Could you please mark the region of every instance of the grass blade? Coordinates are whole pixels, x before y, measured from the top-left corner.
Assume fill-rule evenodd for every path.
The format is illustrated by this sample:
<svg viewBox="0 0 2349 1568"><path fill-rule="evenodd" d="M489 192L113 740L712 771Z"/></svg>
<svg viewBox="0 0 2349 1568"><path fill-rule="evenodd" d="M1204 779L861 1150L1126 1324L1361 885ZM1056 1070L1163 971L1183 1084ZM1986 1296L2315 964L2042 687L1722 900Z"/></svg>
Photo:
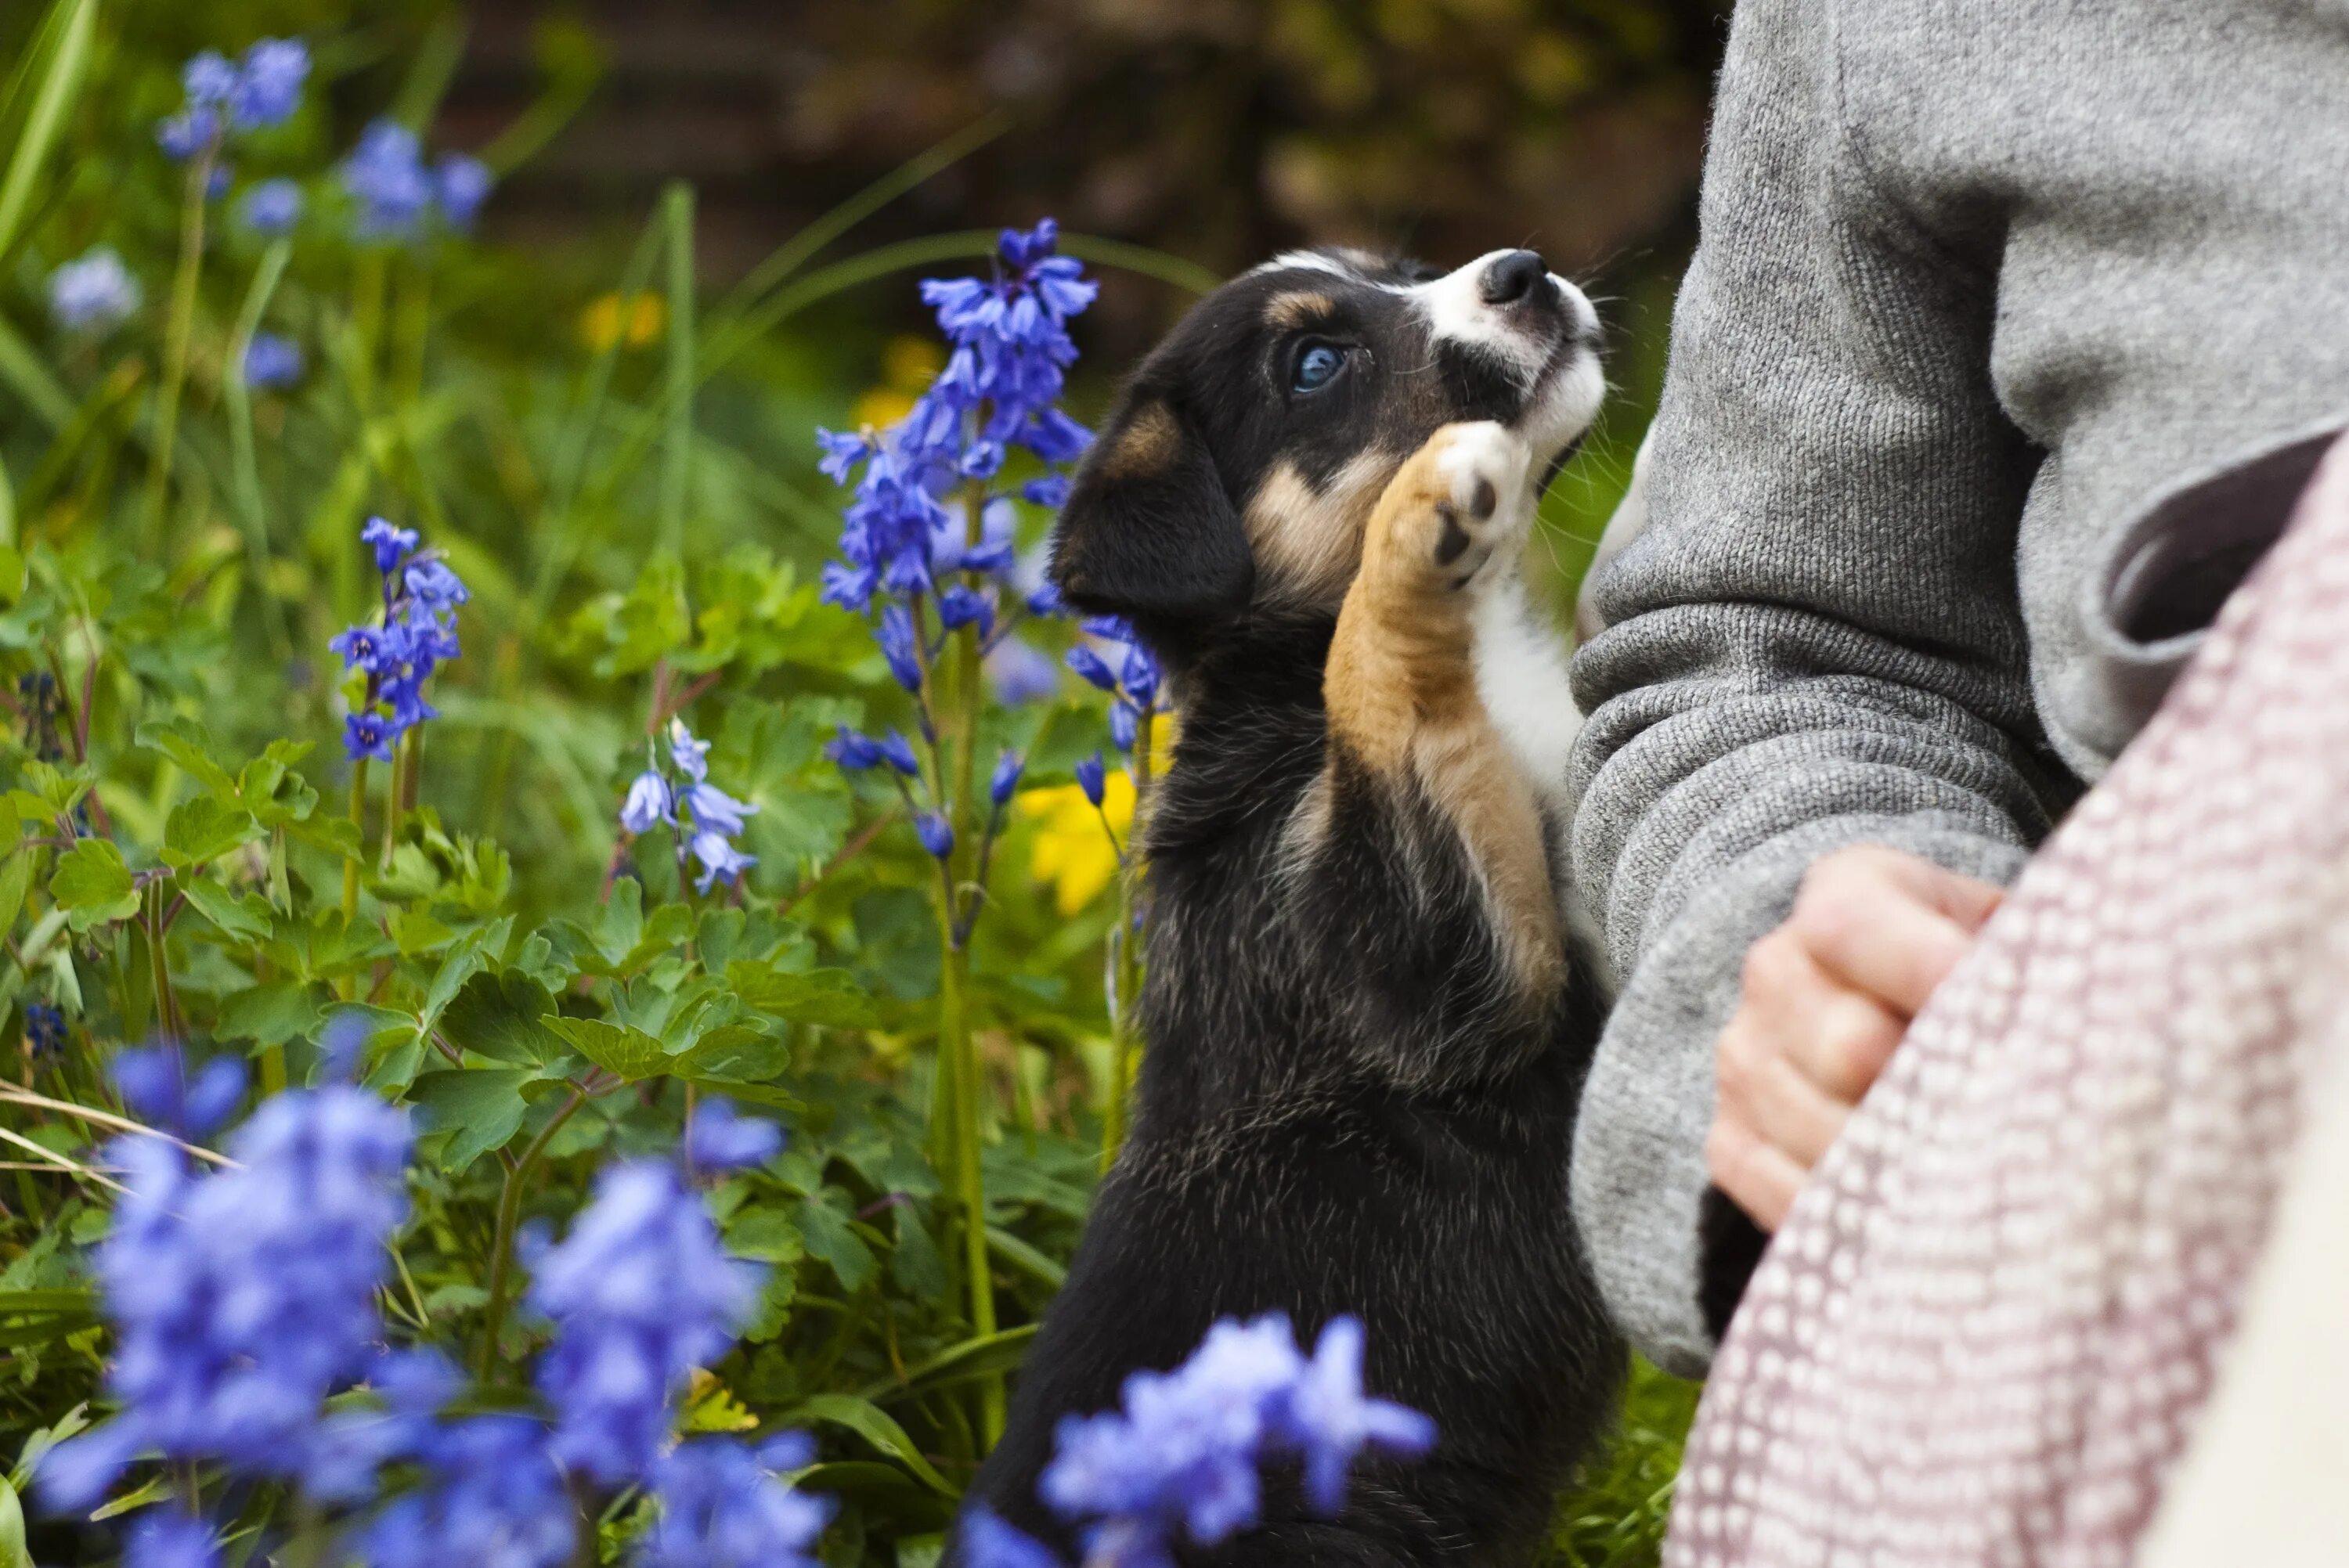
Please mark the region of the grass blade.
<svg viewBox="0 0 2349 1568"><path fill-rule="evenodd" d="M0 264L4 264L17 243L37 177L54 145L86 77L97 13L97 0L57 0L28 59L36 58L45 44L51 50L22 134L12 154L5 177L0 177Z"/></svg>

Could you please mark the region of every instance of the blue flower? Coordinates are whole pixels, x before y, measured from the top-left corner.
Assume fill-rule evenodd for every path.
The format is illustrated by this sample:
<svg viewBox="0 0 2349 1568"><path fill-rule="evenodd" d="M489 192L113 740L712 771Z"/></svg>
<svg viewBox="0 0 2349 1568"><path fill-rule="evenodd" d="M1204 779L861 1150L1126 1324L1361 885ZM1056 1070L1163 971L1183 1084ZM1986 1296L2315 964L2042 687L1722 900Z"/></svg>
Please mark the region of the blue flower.
<svg viewBox="0 0 2349 1568"><path fill-rule="evenodd" d="M919 694L925 676L917 653L917 634L909 611L904 604L893 603L884 608L877 637L891 674L907 693Z"/></svg>
<svg viewBox="0 0 2349 1568"><path fill-rule="evenodd" d="M704 868L696 880L696 892L706 894L714 882L721 881L730 885L738 881L742 872L758 863L757 857L740 853L722 833L711 830L694 832L689 843L690 851Z"/></svg>
<svg viewBox="0 0 2349 1568"><path fill-rule="evenodd" d="M1140 717L1132 705L1121 699L1112 704L1108 716L1108 727L1112 743L1120 751L1131 751L1137 738Z"/></svg>
<svg viewBox="0 0 2349 1568"><path fill-rule="evenodd" d="M418 603L435 612L449 611L470 601L470 592L457 574L441 561L431 559L411 562L406 568L404 574L406 589Z"/></svg>
<svg viewBox="0 0 2349 1568"><path fill-rule="evenodd" d="M487 165L475 157L451 152L440 159L436 171L437 193L442 218L451 230L469 232L494 182Z"/></svg>
<svg viewBox="0 0 2349 1568"><path fill-rule="evenodd" d="M868 460L875 450L864 434L837 432L820 428L814 432L822 456L818 464L819 471L838 484L845 484L853 469Z"/></svg>
<svg viewBox="0 0 2349 1568"><path fill-rule="evenodd" d="M121 1568L217 1568L220 1559L216 1532L210 1522L175 1507L155 1507L140 1513L129 1528Z"/></svg>
<svg viewBox="0 0 2349 1568"><path fill-rule="evenodd" d="M207 1137L228 1120L243 1093L246 1079L243 1065L232 1057L213 1057L191 1079L187 1076L184 1057L176 1044L124 1049L117 1054L112 1071L126 1106L148 1122L191 1140Z"/></svg>
<svg viewBox="0 0 2349 1568"><path fill-rule="evenodd" d="M289 233L299 221L304 203L301 187L290 179L273 179L258 182L247 190L241 205L242 221L251 232L269 238Z"/></svg>
<svg viewBox="0 0 2349 1568"><path fill-rule="evenodd" d="M1418 1458L1433 1447L1436 1435L1434 1423L1423 1414L1396 1403L1365 1397L1361 1377L1365 1333L1359 1318L1340 1315L1325 1326L1309 1363L1300 1370L1280 1412L1279 1425L1285 1440L1304 1455L1307 1501L1326 1515L1342 1509L1347 1473L1359 1451L1367 1447L1406 1458Z"/></svg>
<svg viewBox="0 0 2349 1568"><path fill-rule="evenodd" d="M1048 1547L999 1519L983 1505L973 1503L960 1520L960 1532L967 1568L1066 1568Z"/></svg>
<svg viewBox="0 0 2349 1568"><path fill-rule="evenodd" d="M67 1026L61 1010L48 1004L32 1003L26 1006L24 1022L25 1046L27 1056L36 1059L56 1053L63 1045L67 1037Z"/></svg>
<svg viewBox="0 0 2349 1568"><path fill-rule="evenodd" d="M290 39L262 39L247 49L241 72L235 75L227 99L234 124L240 131L262 129L283 122L295 111L311 67L309 52L300 41ZM197 98L191 83L190 98Z"/></svg>
<svg viewBox="0 0 2349 1568"><path fill-rule="evenodd" d="M229 104L238 89L240 79L238 68L218 50L206 49L191 57L182 67L181 81L189 105L195 108L220 108Z"/></svg>
<svg viewBox="0 0 2349 1568"><path fill-rule="evenodd" d="M260 388L284 387L299 380L304 371L304 357L298 346L280 335L256 331L249 343L243 359L244 378L250 387Z"/></svg>
<svg viewBox="0 0 2349 1568"><path fill-rule="evenodd" d="M812 1456L805 1443L773 1443L756 1452L736 1439L705 1438L684 1443L657 1462L651 1480L658 1511L636 1559L642 1568L817 1568L812 1551L832 1511L828 1501L796 1491L775 1471L803 1467Z"/></svg>
<svg viewBox="0 0 2349 1568"><path fill-rule="evenodd" d="M406 1213L403 1172L410 1141L406 1116L363 1089L339 1085L281 1094L267 1101L230 1141L237 1168L191 1176L176 1148L143 1137L119 1139L109 1154L129 1178L96 1264L118 1342L107 1384L121 1412L110 1421L52 1452L40 1471L46 1494L60 1509L86 1510L134 1453L154 1449L170 1460L218 1460L246 1479L292 1479L309 1463L326 1398L364 1373L385 1333L375 1299L390 1269L388 1243Z"/></svg>
<svg viewBox="0 0 2349 1568"><path fill-rule="evenodd" d="M878 742L883 757L897 773L908 778L916 778L919 773L919 761L909 740L898 730L893 729Z"/></svg>
<svg viewBox="0 0 2349 1568"><path fill-rule="evenodd" d="M414 234L429 212L435 197L434 186L422 160L417 136L393 120L378 119L365 129L357 145L341 167L343 184L360 205L356 227L359 238L398 238Z"/></svg>
<svg viewBox="0 0 2349 1568"><path fill-rule="evenodd" d="M839 726L834 738L825 748L826 755L840 767L850 771L865 771L882 763L886 759L879 743L844 726Z"/></svg>
<svg viewBox="0 0 2349 1568"><path fill-rule="evenodd" d="M373 1568L451 1568L461 1563L503 1568L557 1568L572 1560L582 1519L547 1451L544 1429L534 1418L495 1413L440 1425L421 1449L426 1484L398 1497L379 1511L366 1532L364 1559Z"/></svg>
<svg viewBox="0 0 2349 1568"><path fill-rule="evenodd" d="M157 145L174 161L184 162L196 156L213 142L220 130L220 119L215 110L204 108L191 108L158 122L156 131Z"/></svg>
<svg viewBox="0 0 2349 1568"><path fill-rule="evenodd" d="M1003 637L987 653L983 671L998 701L1009 707L1053 696L1060 688L1059 665L1047 654L1019 638Z"/></svg>
<svg viewBox="0 0 2349 1568"><path fill-rule="evenodd" d="M388 577L397 569L403 558L417 548L420 536L416 530L398 528L383 517L369 517L361 532L361 542L371 547L378 573Z"/></svg>
<svg viewBox="0 0 2349 1568"><path fill-rule="evenodd" d="M631 834L643 834L657 823L675 825L673 794L667 780L657 770L647 769L631 783L620 814L621 826Z"/></svg>
<svg viewBox="0 0 2349 1568"><path fill-rule="evenodd" d="M700 1102L688 1128L685 1140L686 1159L693 1169L703 1171L716 1171L761 1165L781 1150L784 1140L782 1130L772 1122L740 1117L730 1099L717 1095Z"/></svg>
<svg viewBox="0 0 2349 1568"><path fill-rule="evenodd" d="M608 1486L626 1485L647 1474L669 1436L677 1402L693 1369L721 1356L755 1301L757 1271L722 1253L714 1224L698 1199L664 1161L630 1161L608 1168L598 1180L594 1202L576 1220L568 1237L539 1259L528 1299L555 1326L555 1338L538 1364L535 1382L555 1414L550 1450L564 1468Z"/></svg>
<svg viewBox="0 0 2349 1568"><path fill-rule="evenodd" d="M1106 769L1101 755L1097 752L1075 764L1072 770L1077 783L1088 800L1096 807L1101 807L1104 798L1106 779Z"/></svg>
<svg viewBox="0 0 2349 1568"><path fill-rule="evenodd" d="M60 327L72 332L102 333L132 315L141 304L142 291L114 250L102 246L92 249L77 260L59 266L51 275L49 288L51 315Z"/></svg>
<svg viewBox="0 0 2349 1568"><path fill-rule="evenodd" d="M698 782L707 778L707 757L711 743L696 738L680 717L672 717L667 737L672 762L680 773L690 781Z"/></svg>
<svg viewBox="0 0 2349 1568"><path fill-rule="evenodd" d="M1102 657L1092 649L1081 645L1070 649L1063 658L1067 667L1090 684L1105 692L1114 692L1119 685L1117 676Z"/></svg>
<svg viewBox="0 0 2349 1568"><path fill-rule="evenodd" d="M351 714L346 717L344 740L347 755L353 762L367 758L388 762L392 759L392 745L399 732L384 715L368 710Z"/></svg>
<svg viewBox="0 0 2349 1568"><path fill-rule="evenodd" d="M981 639L992 631L994 614L992 603L967 585L956 584L942 591L937 600L936 607L941 624L950 631L971 624L978 626Z"/></svg>
<svg viewBox="0 0 2349 1568"><path fill-rule="evenodd" d="M916 834L926 851L938 860L946 860L952 852L956 841L952 827L943 816L936 812L925 811L916 814L914 820Z"/></svg>
<svg viewBox="0 0 2349 1568"><path fill-rule="evenodd" d="M686 799L697 829L717 832L730 838L743 832L746 819L760 810L757 805L738 799L705 781L696 783L687 791Z"/></svg>
<svg viewBox="0 0 2349 1568"><path fill-rule="evenodd" d="M1000 753L989 782L989 799L993 805L999 807L1008 804L1018 787L1024 767L1024 759L1018 754L1008 749Z"/></svg>

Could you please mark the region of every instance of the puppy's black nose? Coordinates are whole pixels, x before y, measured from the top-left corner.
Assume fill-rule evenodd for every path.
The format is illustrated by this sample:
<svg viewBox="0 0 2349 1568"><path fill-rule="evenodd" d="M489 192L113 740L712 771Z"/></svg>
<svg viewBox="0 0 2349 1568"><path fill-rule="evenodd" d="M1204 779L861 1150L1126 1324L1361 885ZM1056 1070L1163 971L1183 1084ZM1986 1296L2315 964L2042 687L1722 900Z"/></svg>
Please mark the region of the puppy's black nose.
<svg viewBox="0 0 2349 1568"><path fill-rule="evenodd" d="M1499 256L1486 269L1480 282L1480 296L1488 304L1500 305L1512 304L1533 296L1547 284L1549 273L1543 256L1530 250L1516 250Z"/></svg>

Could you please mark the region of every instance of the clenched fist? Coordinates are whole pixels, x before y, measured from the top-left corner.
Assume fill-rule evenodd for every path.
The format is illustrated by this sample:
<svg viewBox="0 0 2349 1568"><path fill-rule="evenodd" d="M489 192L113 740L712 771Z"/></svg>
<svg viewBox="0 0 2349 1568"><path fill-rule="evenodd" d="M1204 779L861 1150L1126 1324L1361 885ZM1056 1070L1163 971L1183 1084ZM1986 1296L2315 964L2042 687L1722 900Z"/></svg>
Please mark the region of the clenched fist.
<svg viewBox="0 0 2349 1568"><path fill-rule="evenodd" d="M1767 1231L1778 1227L1801 1184L1876 1078L1912 1019L2000 903L2003 890L1886 847L1858 846L1825 857L1809 869L1788 919L1753 945L1744 963L1739 1005L1719 1037L1717 1104L1706 1150L1712 1181Z"/></svg>

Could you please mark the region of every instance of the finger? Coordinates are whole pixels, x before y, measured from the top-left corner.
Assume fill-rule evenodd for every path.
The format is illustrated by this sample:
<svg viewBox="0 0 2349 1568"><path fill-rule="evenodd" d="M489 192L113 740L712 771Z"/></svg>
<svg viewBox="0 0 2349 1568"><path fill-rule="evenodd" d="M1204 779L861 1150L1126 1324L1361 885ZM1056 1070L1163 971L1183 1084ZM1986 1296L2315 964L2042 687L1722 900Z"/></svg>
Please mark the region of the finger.
<svg viewBox="0 0 2349 1568"><path fill-rule="evenodd" d="M1708 1170L1713 1183L1750 1215L1765 1231L1775 1232L1780 1225L1806 1175L1784 1152L1767 1144L1736 1119L1716 1117L1706 1143Z"/></svg>
<svg viewBox="0 0 2349 1568"><path fill-rule="evenodd" d="M1862 845L1846 852L1864 857L1889 881L1906 889L1971 933L1978 931L2002 903L2005 895L2004 887L1950 871L1920 857L1878 845Z"/></svg>
<svg viewBox="0 0 2349 1568"><path fill-rule="evenodd" d="M1848 1109L1862 1101L1906 1034L1909 1019L1868 995L1828 980L1830 987L1801 1026L1784 1041L1783 1055L1795 1071L1823 1096Z"/></svg>
<svg viewBox="0 0 2349 1568"><path fill-rule="evenodd" d="M1805 880L1786 927L1806 954L1832 976L1906 1015L1913 1016L1962 954L1971 939L1971 931L1883 873L1880 867L1845 857L1821 861Z"/></svg>
<svg viewBox="0 0 2349 1568"><path fill-rule="evenodd" d="M1795 1059L1784 1055L1772 1055L1754 1076L1742 1109L1744 1119L1764 1141L1785 1155L1806 1175L1839 1135L1859 1095L1837 1096L1824 1090Z"/></svg>

